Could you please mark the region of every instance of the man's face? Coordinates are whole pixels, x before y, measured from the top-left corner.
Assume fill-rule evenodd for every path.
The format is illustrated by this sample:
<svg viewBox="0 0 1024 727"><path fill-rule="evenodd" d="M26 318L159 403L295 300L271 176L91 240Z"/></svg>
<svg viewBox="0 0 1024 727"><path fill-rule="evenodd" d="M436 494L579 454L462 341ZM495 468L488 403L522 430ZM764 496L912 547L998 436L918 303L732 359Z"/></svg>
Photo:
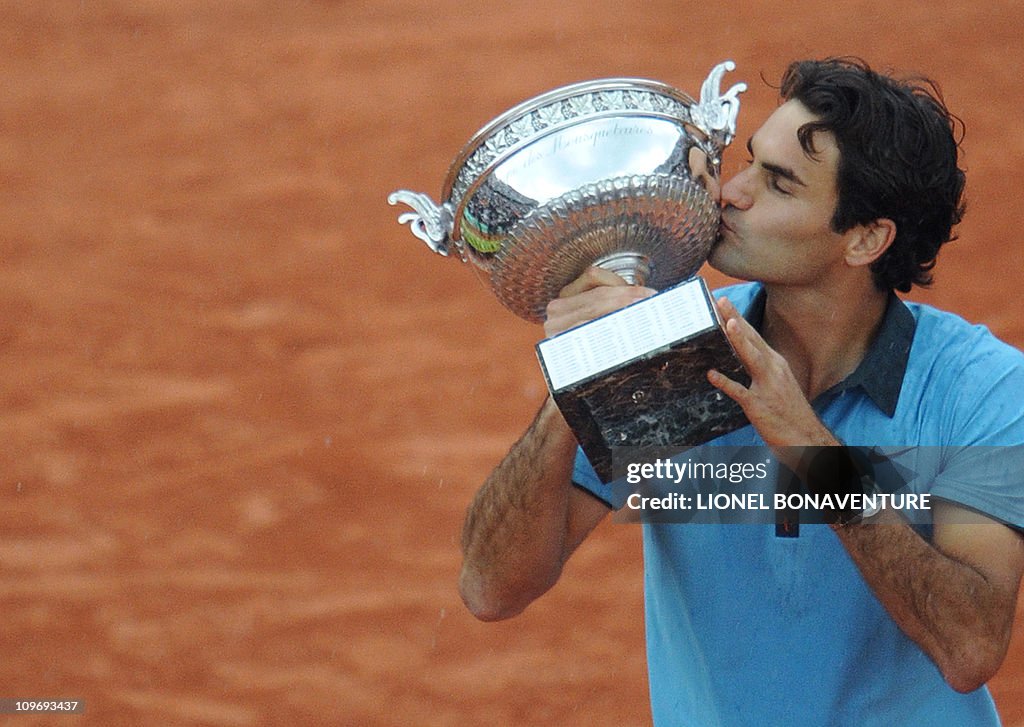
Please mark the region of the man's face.
<svg viewBox="0 0 1024 727"><path fill-rule="evenodd" d="M819 133L813 136L817 155L813 158L804 153L797 136L798 128L815 118L799 101L788 101L774 112L749 142L751 164L723 185L721 190L723 206L721 236L710 257L711 265L725 274L742 279L759 280L769 284L794 285L827 282L830 271L843 262L843 236L832 231L830 224L837 202L836 179L840 152L831 133Z"/></svg>

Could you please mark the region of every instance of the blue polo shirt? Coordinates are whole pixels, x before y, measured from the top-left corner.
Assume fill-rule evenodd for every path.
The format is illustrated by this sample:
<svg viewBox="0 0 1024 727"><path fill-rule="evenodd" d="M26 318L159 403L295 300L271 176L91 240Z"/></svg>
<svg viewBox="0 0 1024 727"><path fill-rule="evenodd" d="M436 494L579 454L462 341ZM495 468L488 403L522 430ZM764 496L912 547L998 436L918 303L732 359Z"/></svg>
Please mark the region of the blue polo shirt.
<svg viewBox="0 0 1024 727"><path fill-rule="evenodd" d="M868 587L833 532L826 525L802 525L798 537L778 537L774 525L643 524L646 630L652 712L655 724L712 727L791 725L910 727L999 725L987 687L962 696L949 687L929 657L898 628ZM878 333L857 371L812 403L823 423L848 445L922 447L911 488L969 506L1017 528L1024 528L1024 485L1010 477L991 477L981 462L1008 446L1018 452L1024 443L1024 354L957 316L892 296ZM764 311L764 294L760 284L744 284L721 290L757 328ZM574 483L617 508L623 505L612 488L599 480L580 451L573 475ZM714 440L713 445L764 446L752 426Z"/></svg>

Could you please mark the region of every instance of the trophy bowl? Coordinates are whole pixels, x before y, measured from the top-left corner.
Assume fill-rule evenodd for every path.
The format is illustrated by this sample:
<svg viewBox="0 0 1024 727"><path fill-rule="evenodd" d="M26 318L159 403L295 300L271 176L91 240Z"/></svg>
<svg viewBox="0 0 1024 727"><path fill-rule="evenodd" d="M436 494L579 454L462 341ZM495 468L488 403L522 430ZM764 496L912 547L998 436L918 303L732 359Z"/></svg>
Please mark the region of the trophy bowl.
<svg viewBox="0 0 1024 727"><path fill-rule="evenodd" d="M734 136L742 82L720 95L721 78L735 66L728 60L714 67L702 86L699 101L664 83L647 79L615 78L592 80L560 87L521 103L488 123L463 148L449 168L439 205L426 195L399 189L388 197L390 204L404 203L415 210L398 217L435 252L448 256L454 248L458 258L477 267L500 302L522 319L543 322L547 303L588 267L594 265L619 273L627 282L661 289L693 275L705 261L717 236L720 212L716 189L721 153Z"/></svg>

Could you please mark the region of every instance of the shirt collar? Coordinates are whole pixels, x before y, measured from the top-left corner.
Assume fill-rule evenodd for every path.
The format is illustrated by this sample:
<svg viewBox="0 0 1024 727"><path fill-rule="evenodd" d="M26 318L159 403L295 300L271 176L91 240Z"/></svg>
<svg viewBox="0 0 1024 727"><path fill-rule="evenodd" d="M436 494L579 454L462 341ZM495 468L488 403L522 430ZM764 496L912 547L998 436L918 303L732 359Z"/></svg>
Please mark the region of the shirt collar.
<svg viewBox="0 0 1024 727"><path fill-rule="evenodd" d="M831 398L850 388L860 387L890 419L895 412L906 370L916 325L915 317L899 297L890 292L882 322L876 335L859 365L850 375L820 395L816 401L823 401L826 397ZM743 317L759 332L763 322L766 299L766 291L762 286L751 302Z"/></svg>

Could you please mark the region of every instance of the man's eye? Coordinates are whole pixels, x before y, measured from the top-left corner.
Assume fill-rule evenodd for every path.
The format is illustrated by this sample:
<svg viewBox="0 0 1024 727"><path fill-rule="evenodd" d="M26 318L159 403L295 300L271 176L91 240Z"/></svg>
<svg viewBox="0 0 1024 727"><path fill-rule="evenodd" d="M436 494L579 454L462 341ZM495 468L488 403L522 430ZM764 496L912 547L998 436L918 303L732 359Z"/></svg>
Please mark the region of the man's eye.
<svg viewBox="0 0 1024 727"><path fill-rule="evenodd" d="M789 196L790 192L779 184L779 179L776 175L772 175L769 181L769 185L771 189L783 195Z"/></svg>

